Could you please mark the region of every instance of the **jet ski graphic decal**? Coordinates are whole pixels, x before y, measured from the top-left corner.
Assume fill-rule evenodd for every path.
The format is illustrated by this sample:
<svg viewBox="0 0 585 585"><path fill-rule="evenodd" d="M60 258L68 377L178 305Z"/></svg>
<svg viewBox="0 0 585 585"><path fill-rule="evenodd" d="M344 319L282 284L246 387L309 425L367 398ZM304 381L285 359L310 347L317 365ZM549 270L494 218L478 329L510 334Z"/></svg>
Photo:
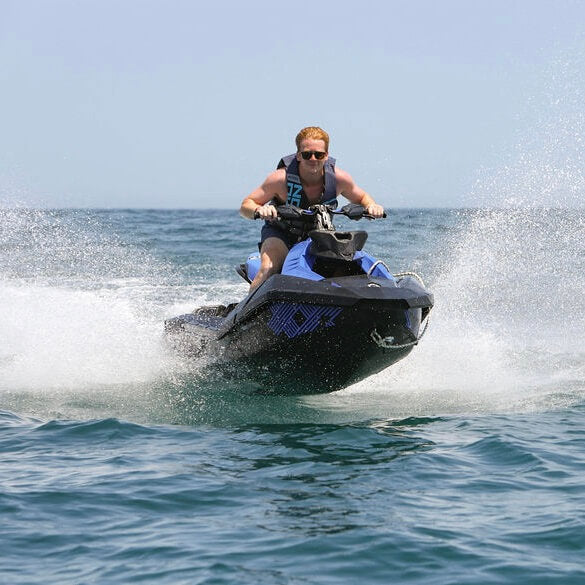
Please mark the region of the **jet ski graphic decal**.
<svg viewBox="0 0 585 585"><path fill-rule="evenodd" d="M277 335L283 332L291 339L300 335L315 331L319 326L326 327L333 327L335 324L335 319L342 311L342 307L281 302L274 302L271 306L271 310L272 316L268 323L269 328Z"/></svg>

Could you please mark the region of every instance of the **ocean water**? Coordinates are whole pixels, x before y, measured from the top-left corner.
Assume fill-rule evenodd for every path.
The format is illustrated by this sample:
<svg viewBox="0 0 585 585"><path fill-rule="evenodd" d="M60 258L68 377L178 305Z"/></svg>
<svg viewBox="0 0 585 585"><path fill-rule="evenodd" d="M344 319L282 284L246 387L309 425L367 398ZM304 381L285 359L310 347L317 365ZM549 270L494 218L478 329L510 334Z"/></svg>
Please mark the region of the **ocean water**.
<svg viewBox="0 0 585 585"><path fill-rule="evenodd" d="M436 304L426 336L406 360L354 386L332 394L312 397L246 396L236 387L203 377L194 366L169 353L163 338L163 320L203 304L238 301L248 288L232 268L255 248L260 225L240 218L235 210L40 210L4 207L0 213L0 583L9 585L46 583L261 584L397 583L430 584L580 584L585 582L585 215L584 209L527 205L517 202L505 209L457 210L389 210L388 220L367 223L369 251L383 259L393 271L415 270L435 293Z"/></svg>

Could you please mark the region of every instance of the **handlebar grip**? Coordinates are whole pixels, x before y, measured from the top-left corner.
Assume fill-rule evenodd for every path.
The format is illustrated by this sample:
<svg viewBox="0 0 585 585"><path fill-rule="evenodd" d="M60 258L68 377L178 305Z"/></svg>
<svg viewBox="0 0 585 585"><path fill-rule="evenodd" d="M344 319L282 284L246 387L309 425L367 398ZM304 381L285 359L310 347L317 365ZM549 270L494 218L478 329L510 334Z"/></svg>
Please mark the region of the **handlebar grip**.
<svg viewBox="0 0 585 585"><path fill-rule="evenodd" d="M258 206L254 212L253 218L254 220L263 218L260 216L258 209L261 207L265 207L263 206ZM277 213L276 217L268 218L267 220L269 221L278 219L280 215L278 212L279 206L272 206L277 209Z"/></svg>
<svg viewBox="0 0 585 585"><path fill-rule="evenodd" d="M386 212L383 212L383 214L380 218L376 218L375 216L368 214L364 213L363 216L364 218L371 219L380 219L387 218L387 216Z"/></svg>

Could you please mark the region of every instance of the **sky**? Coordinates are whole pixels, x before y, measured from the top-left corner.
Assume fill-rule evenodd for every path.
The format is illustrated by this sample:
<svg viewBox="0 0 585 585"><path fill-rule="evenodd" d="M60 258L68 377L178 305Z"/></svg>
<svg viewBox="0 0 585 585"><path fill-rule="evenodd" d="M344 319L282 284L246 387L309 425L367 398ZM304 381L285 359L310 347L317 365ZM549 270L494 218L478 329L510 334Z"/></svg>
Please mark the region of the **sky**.
<svg viewBox="0 0 585 585"><path fill-rule="evenodd" d="M585 0L317 0L312 2L147 0L0 0L0 205L120 208L238 208L241 200L271 172L281 156L295 151L294 138L302 126L319 125L331 135L330 152L358 183L386 207L457 207L472 204L481 177L499 172L551 134L550 118L581 115L585 96Z"/></svg>

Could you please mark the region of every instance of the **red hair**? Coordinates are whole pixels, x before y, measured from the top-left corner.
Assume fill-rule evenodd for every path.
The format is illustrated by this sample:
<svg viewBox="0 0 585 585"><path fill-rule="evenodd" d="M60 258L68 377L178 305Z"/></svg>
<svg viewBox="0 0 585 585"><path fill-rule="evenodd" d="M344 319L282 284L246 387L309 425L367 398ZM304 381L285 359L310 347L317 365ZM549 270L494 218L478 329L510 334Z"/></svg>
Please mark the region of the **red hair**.
<svg viewBox="0 0 585 585"><path fill-rule="evenodd" d="M329 142L329 135L322 129L318 127L311 127L313 126L304 128L298 133L296 137L296 141L297 151L300 152L300 146L302 141L306 139L323 140L325 144L325 151L328 152Z"/></svg>

